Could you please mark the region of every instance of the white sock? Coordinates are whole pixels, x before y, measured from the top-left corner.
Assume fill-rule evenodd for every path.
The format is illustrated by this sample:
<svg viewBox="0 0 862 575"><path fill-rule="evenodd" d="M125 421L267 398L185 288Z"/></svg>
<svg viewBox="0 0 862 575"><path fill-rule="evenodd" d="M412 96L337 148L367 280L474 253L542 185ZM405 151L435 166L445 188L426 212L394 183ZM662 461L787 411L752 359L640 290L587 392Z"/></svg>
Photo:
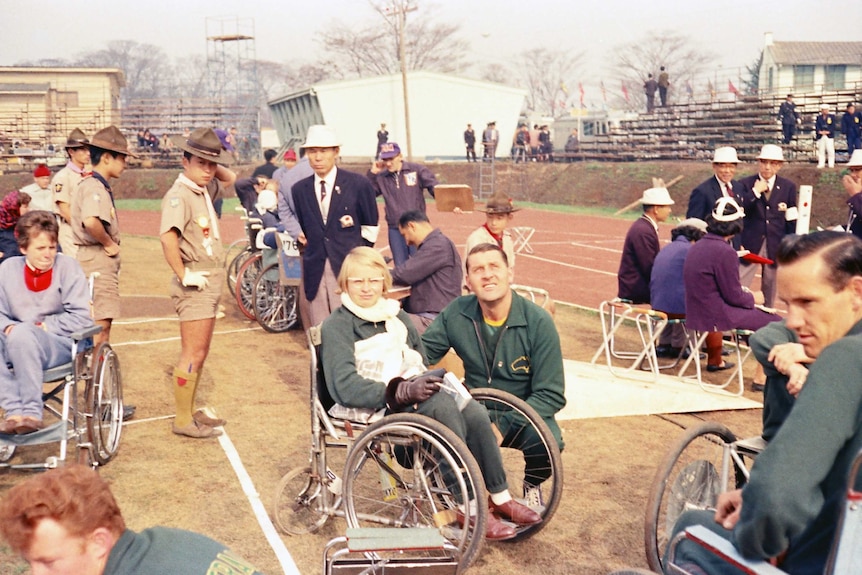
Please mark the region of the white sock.
<svg viewBox="0 0 862 575"><path fill-rule="evenodd" d="M502 505L513 499L512 498L508 490L504 491L490 494L491 501L496 505Z"/></svg>

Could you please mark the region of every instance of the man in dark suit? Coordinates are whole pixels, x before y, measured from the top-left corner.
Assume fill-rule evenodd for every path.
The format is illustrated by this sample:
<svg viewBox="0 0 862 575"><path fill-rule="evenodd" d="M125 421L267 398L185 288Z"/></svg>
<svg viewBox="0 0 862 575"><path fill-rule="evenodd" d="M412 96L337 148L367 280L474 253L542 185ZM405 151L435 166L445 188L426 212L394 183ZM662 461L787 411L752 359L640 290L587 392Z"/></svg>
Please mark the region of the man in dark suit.
<svg viewBox="0 0 862 575"><path fill-rule="evenodd" d="M714 176L698 185L691 193L685 218L695 218L705 221L707 216L712 212L717 200L722 197L737 197L739 193L739 184L733 180L739 162L735 148L731 147L720 147L715 150L712 165Z"/></svg>
<svg viewBox="0 0 862 575"><path fill-rule="evenodd" d="M796 109L792 94L788 94L785 102L782 103L779 109L778 118L782 124L783 138L783 143L786 145L790 143L796 131L796 125L801 122L801 118Z"/></svg>
<svg viewBox="0 0 862 575"><path fill-rule="evenodd" d="M777 175L784 162L782 148L773 144L768 144L763 146L758 158L758 174L744 178L739 181L741 189L739 200L745 211L744 226L741 236L741 247L751 252L774 261L782 238L787 234L795 232L797 215L797 189L794 183ZM776 264L757 264L741 261L740 278L743 286L750 287L758 266L762 265L761 290L764 295L764 305L773 308L776 294Z"/></svg>
<svg viewBox="0 0 862 575"><path fill-rule="evenodd" d="M317 325L331 313L341 302L336 279L345 256L356 246L373 246L377 238L379 217L374 191L369 181L362 175L338 169L335 164L340 151L340 144L334 131L325 125L314 125L309 128L303 149L315 174L294 184L292 190L296 214L306 241L302 254L303 270L303 295L307 300L310 325Z"/></svg>

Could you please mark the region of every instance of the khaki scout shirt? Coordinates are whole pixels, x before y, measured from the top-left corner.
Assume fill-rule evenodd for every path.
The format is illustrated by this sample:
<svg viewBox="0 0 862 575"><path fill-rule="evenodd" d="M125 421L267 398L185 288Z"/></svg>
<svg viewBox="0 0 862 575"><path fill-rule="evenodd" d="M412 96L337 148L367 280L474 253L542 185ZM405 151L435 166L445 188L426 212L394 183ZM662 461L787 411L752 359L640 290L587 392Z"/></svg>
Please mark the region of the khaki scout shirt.
<svg viewBox="0 0 862 575"><path fill-rule="evenodd" d="M71 195L71 212L73 237L76 245L101 245L98 241L89 234L83 226L83 222L90 217L95 217L102 221L106 231L113 241L119 245L120 237L116 210L109 189L96 177L91 175L83 179Z"/></svg>
<svg viewBox="0 0 862 575"><path fill-rule="evenodd" d="M217 224L210 221L210 214L204 193L209 193L212 199L217 199L224 189L221 181L213 180L208 186L206 192L191 187L179 177L162 199L162 212L160 230L160 235L175 228L180 235L179 244L183 264L196 263L201 268L211 268L223 266L224 249L220 239L216 240L214 236L214 228Z"/></svg>

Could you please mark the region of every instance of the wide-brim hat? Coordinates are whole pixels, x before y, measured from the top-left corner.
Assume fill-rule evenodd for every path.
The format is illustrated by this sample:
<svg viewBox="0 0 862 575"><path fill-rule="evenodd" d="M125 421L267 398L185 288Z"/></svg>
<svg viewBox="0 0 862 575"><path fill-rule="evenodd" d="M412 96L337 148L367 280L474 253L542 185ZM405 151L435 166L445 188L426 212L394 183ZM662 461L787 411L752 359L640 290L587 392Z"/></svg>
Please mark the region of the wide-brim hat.
<svg viewBox="0 0 862 575"><path fill-rule="evenodd" d="M495 196L488 200L485 206L476 208L478 211L491 214L506 214L515 212L520 210L521 208L514 207L512 199L504 196Z"/></svg>
<svg viewBox="0 0 862 575"><path fill-rule="evenodd" d="M853 151L853 152L848 163L847 162L846 167L850 168L857 167L862 167L862 149L857 149Z"/></svg>
<svg viewBox="0 0 862 575"><path fill-rule="evenodd" d="M662 187L657 187L655 188L650 188L644 191L641 198L640 203L644 205L648 205L665 206L672 205L675 203L672 199L667 189Z"/></svg>
<svg viewBox="0 0 862 575"><path fill-rule="evenodd" d="M734 198L730 197L722 197L717 200L711 215L716 221L725 222L732 222L742 218L745 216L744 209L738 204Z"/></svg>
<svg viewBox="0 0 862 575"><path fill-rule="evenodd" d="M735 148L728 146L720 147L715 149L712 163L740 163Z"/></svg>
<svg viewBox="0 0 862 575"><path fill-rule="evenodd" d="M327 148L340 147L340 142L334 130L325 125L311 125L308 129L305 143L300 148Z"/></svg>
<svg viewBox="0 0 862 575"><path fill-rule="evenodd" d="M171 137L173 144L182 150L200 158L217 163L226 165L231 163L233 159L230 153L223 149L221 140L212 128L196 128L186 139L181 135Z"/></svg>
<svg viewBox="0 0 862 575"><path fill-rule="evenodd" d="M757 158L759 160L784 161L783 152L782 148L780 146L773 144L765 144L762 148L760 153Z"/></svg>
<svg viewBox="0 0 862 575"><path fill-rule="evenodd" d="M84 132L78 128L75 128L69 135L65 144L65 148L79 148L87 146L90 143Z"/></svg>
<svg viewBox="0 0 862 575"><path fill-rule="evenodd" d="M131 152L128 147L128 142L119 129L115 126L111 125L95 133L88 145L128 156L137 157L137 155Z"/></svg>

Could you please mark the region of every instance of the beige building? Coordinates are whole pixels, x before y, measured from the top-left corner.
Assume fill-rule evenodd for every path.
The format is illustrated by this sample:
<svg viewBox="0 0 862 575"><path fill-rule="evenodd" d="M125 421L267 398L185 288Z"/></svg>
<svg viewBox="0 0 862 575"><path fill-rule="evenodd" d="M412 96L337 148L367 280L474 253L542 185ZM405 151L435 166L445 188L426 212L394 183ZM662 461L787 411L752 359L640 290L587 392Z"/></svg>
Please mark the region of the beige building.
<svg viewBox="0 0 862 575"><path fill-rule="evenodd" d="M787 93L823 94L825 96L844 92L855 93L862 84L862 42L779 42L773 40L772 34L766 34L762 62L759 73L759 93L763 96L776 95L782 97Z"/></svg>
<svg viewBox="0 0 862 575"><path fill-rule="evenodd" d="M0 142L7 149L12 142L19 142L23 147L42 148L52 144L56 146L63 144L68 133L75 127L80 127L89 135L110 124L120 125L120 89L126 85L123 71L116 68L10 67L0 67Z"/></svg>

